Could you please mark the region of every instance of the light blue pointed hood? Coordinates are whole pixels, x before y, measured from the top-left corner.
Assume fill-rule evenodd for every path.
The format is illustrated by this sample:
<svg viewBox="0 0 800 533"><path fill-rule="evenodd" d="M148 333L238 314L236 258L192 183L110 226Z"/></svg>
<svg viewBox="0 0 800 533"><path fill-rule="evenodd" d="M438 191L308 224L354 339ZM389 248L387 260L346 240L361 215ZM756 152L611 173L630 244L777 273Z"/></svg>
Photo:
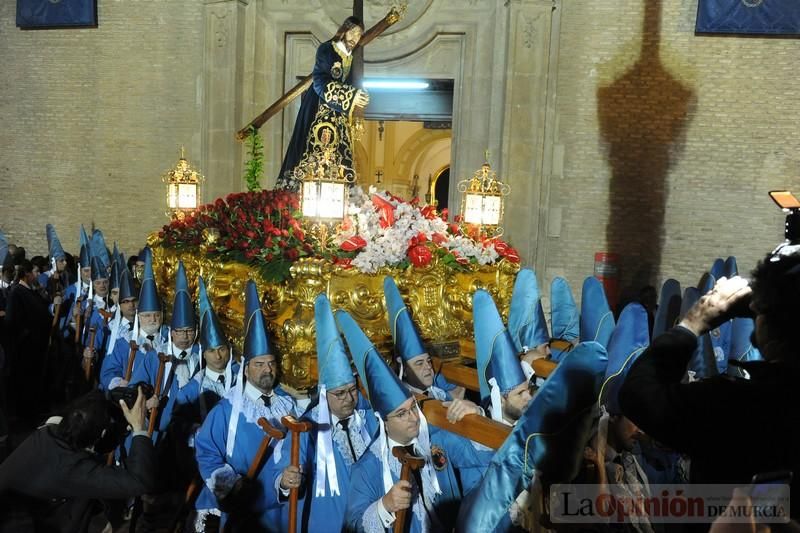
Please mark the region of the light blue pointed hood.
<svg viewBox="0 0 800 533"><path fill-rule="evenodd" d="M624 308L615 327L607 348L608 364L599 400L601 405L605 405L607 412L611 415L621 415L622 411L619 405L618 392L631 366L649 345L649 337L648 314L644 307L637 303L631 303Z"/></svg>
<svg viewBox="0 0 800 533"><path fill-rule="evenodd" d="M681 294L681 288L679 282L673 279L668 279L662 285L657 308L654 319L652 335L653 339L675 326L680 315L680 311L682 299Z"/></svg>
<svg viewBox="0 0 800 533"><path fill-rule="evenodd" d="M539 289L535 274L531 269L523 269L517 274L512 295L509 314L508 327L509 332L518 352L523 353L540 345L550 341L550 336L541 302Z"/></svg>
<svg viewBox="0 0 800 533"><path fill-rule="evenodd" d="M351 316L343 310L337 310L334 316L339 329L343 333L362 383L368 394L373 410L379 413L383 419L409 398L411 394L382 358L374 346Z"/></svg>
<svg viewBox="0 0 800 533"><path fill-rule="evenodd" d="M91 267L91 246L90 241L82 224L80 230L80 242L79 261L81 265L81 268Z"/></svg>
<svg viewBox="0 0 800 533"><path fill-rule="evenodd" d="M243 363L247 364L252 358L264 355L271 354L277 356L272 349L265 319L263 314L256 284L253 280L248 280L246 285L245 300L244 335L244 340Z"/></svg>
<svg viewBox="0 0 800 533"><path fill-rule="evenodd" d="M92 281L96 281L102 279L109 279L109 274L107 266L103 262L101 258L97 256L91 256L91 277Z"/></svg>
<svg viewBox="0 0 800 533"><path fill-rule="evenodd" d="M590 436L598 397L608 361L604 347L594 341L579 344L564 356L561 362L541 387L505 442L494 456L479 485L472 490L462 502L455 530L464 533L479 533L494 531L507 519L508 510L523 489L529 489L536 472L537 484L568 483L577 475L583 460L584 447Z"/></svg>
<svg viewBox="0 0 800 533"><path fill-rule="evenodd" d="M6 259L8 255L8 244L7 239L4 233L0 231L0 268L4 264Z"/></svg>
<svg viewBox="0 0 800 533"><path fill-rule="evenodd" d="M202 277L198 277L198 288L199 328L199 338L203 349L214 349L229 344L218 318L211 304L207 291L205 283Z"/></svg>
<svg viewBox="0 0 800 533"><path fill-rule="evenodd" d="M355 382L349 358L340 334L327 296L323 293L317 296L315 300L315 320L317 356L319 383L324 385L328 391L344 385Z"/></svg>
<svg viewBox="0 0 800 533"><path fill-rule="evenodd" d="M178 267L176 272L175 291L170 325L172 330L186 328L195 328L196 326L194 307L189 290L188 281L183 263L179 260Z"/></svg>
<svg viewBox="0 0 800 533"><path fill-rule="evenodd" d="M420 336L396 284L392 278L388 276L384 278L384 295L388 314L389 326L393 339L395 356L407 361L427 352Z"/></svg>
<svg viewBox="0 0 800 533"><path fill-rule="evenodd" d="M500 396L527 381L519 361L519 354L490 294L481 288L473 294L473 317L476 359L481 398L483 402L490 400L492 405L492 416L495 420L502 421L502 412L500 404Z"/></svg>
<svg viewBox="0 0 800 533"><path fill-rule="evenodd" d="M607 346L615 326L613 314L609 306L602 283L594 275L585 279L582 290L580 325L580 338L582 342L590 341L599 342L602 346Z"/></svg>
<svg viewBox="0 0 800 533"><path fill-rule="evenodd" d="M725 260L724 269L724 273L723 271L725 277L730 278L738 275L738 270L737 261L734 256L730 256Z"/></svg>
<svg viewBox="0 0 800 533"><path fill-rule="evenodd" d="M145 265L142 282L139 293L138 310L139 313L146 312L161 312L162 310L160 298L157 289L154 276L152 252L148 249L145 255Z"/></svg>
<svg viewBox="0 0 800 533"><path fill-rule="evenodd" d="M51 261L60 258L65 259L66 255L58 237L55 228L50 224L46 224L46 232L48 244L48 253Z"/></svg>
<svg viewBox="0 0 800 533"><path fill-rule="evenodd" d="M107 266L111 264L111 261L102 231L98 229L95 229L92 234L90 245L91 255L100 258L103 263Z"/></svg>
<svg viewBox="0 0 800 533"><path fill-rule="evenodd" d="M551 284L551 334L554 339L559 339L570 342L577 342L580 332L580 316L570 286L564 278L556 277ZM560 350L551 348L551 356L554 361L559 361L563 354Z"/></svg>

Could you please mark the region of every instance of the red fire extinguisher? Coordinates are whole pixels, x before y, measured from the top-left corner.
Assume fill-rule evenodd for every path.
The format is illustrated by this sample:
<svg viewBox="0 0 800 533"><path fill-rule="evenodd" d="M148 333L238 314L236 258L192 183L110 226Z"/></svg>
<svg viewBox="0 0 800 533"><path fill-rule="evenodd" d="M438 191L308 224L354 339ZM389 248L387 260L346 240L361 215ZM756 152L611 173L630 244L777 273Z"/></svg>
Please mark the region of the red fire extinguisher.
<svg viewBox="0 0 800 533"><path fill-rule="evenodd" d="M594 276L600 280L604 288L607 300L612 311L615 310L619 301L619 258L618 254L605 252L597 252L594 256Z"/></svg>

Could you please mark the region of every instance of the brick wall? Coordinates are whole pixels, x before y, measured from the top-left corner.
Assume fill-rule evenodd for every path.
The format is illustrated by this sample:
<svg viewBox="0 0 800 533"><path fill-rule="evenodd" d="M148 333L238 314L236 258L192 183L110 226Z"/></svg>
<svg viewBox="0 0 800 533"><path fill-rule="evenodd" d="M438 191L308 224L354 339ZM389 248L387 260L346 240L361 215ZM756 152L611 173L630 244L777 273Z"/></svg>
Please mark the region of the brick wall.
<svg viewBox="0 0 800 533"><path fill-rule="evenodd" d="M800 86L796 83L800 54L800 39L694 36L696 0L564 0L562 4L558 85L558 130L556 142L564 148L563 176L553 178L550 206L563 209L560 236L548 239L548 273L566 275L577 292L584 277L592 272L594 251L614 251L621 254L625 286L636 287L674 277L685 287L695 282L716 256L737 255L741 271L747 271L782 238L782 215L767 197L767 190L788 187L800 194Z"/></svg>
<svg viewBox="0 0 800 533"><path fill-rule="evenodd" d="M765 196L768 189L790 187L800 192L800 89L795 81L800 58L800 40L733 37L698 37L693 34L696 0L647 0L618 0L562 0L559 42L556 152L565 154L551 183L550 208L561 215L557 237L547 238L547 277L564 274L576 289L592 269L594 251L615 251L622 254L625 285L636 287L675 276L684 286L694 283L715 256L737 255L745 271L781 238L782 216ZM204 3L197 0L99 0L99 29L21 31L14 26L15 2L0 2L0 53L4 58L0 75L0 229L32 253L45 253L44 223L54 222L67 250L77 250L78 224L97 225L128 254L142 245L147 234L164 223L164 189L158 177L176 161L181 143L187 146L190 161L201 162Z"/></svg>
<svg viewBox="0 0 800 533"><path fill-rule="evenodd" d="M77 251L79 224L95 225L103 230L109 245L116 239L127 256L142 246L148 233L165 223L165 191L159 176L178 161L180 146L185 144L190 161L200 162L200 79L203 62L203 2L196 0L98 0L99 28L85 29L22 31L15 27L15 3L11 1L0 2L0 123L0 228L12 241L26 247L30 255L46 253L45 223L53 223L67 252Z"/></svg>

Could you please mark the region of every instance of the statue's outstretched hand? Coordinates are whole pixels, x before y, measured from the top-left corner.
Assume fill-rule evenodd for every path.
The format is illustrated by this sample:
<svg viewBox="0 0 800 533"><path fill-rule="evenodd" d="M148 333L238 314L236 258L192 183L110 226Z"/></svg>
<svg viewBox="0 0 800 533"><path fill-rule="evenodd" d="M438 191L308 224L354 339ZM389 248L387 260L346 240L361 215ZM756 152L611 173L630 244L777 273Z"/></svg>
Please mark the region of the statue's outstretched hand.
<svg viewBox="0 0 800 533"><path fill-rule="evenodd" d="M354 105L362 108L366 107L369 103L369 94L362 90L359 90L356 95L354 101Z"/></svg>

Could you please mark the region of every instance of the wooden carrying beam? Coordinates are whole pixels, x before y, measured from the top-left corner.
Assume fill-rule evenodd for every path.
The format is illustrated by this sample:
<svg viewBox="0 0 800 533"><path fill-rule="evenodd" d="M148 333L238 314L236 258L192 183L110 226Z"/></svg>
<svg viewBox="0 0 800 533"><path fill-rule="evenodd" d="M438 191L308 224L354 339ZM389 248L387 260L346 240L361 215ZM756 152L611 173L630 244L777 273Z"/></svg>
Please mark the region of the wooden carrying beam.
<svg viewBox="0 0 800 533"><path fill-rule="evenodd" d="M445 377L448 382L472 391L479 391L477 371L475 367L465 365L470 360L441 361L443 360L433 357L435 368L441 368L441 374Z"/></svg>
<svg viewBox="0 0 800 533"><path fill-rule="evenodd" d="M510 432L510 427L483 416L472 414L467 415L456 424L450 423L447 418L447 408L443 406L441 401L421 396L416 397L429 424L462 436L497 450L503 443Z"/></svg>
<svg viewBox="0 0 800 533"><path fill-rule="evenodd" d="M468 390L479 392L477 369L473 366L469 366L464 363L469 363L470 359L464 359L452 361L442 361L441 359L434 357L434 364L436 369L441 368L441 374L451 383L463 387ZM558 364L550 359L535 359L532 365L537 376L546 379Z"/></svg>
<svg viewBox="0 0 800 533"><path fill-rule="evenodd" d="M312 75L307 76L243 128L237 132L237 139L241 141L246 138L249 133L251 126L258 130L265 123L280 112L296 98L309 88L312 82ZM393 7L387 15L380 21L363 34L362 38L357 45L356 49L363 47L376 38L391 26L400 20L404 14L406 7Z"/></svg>

